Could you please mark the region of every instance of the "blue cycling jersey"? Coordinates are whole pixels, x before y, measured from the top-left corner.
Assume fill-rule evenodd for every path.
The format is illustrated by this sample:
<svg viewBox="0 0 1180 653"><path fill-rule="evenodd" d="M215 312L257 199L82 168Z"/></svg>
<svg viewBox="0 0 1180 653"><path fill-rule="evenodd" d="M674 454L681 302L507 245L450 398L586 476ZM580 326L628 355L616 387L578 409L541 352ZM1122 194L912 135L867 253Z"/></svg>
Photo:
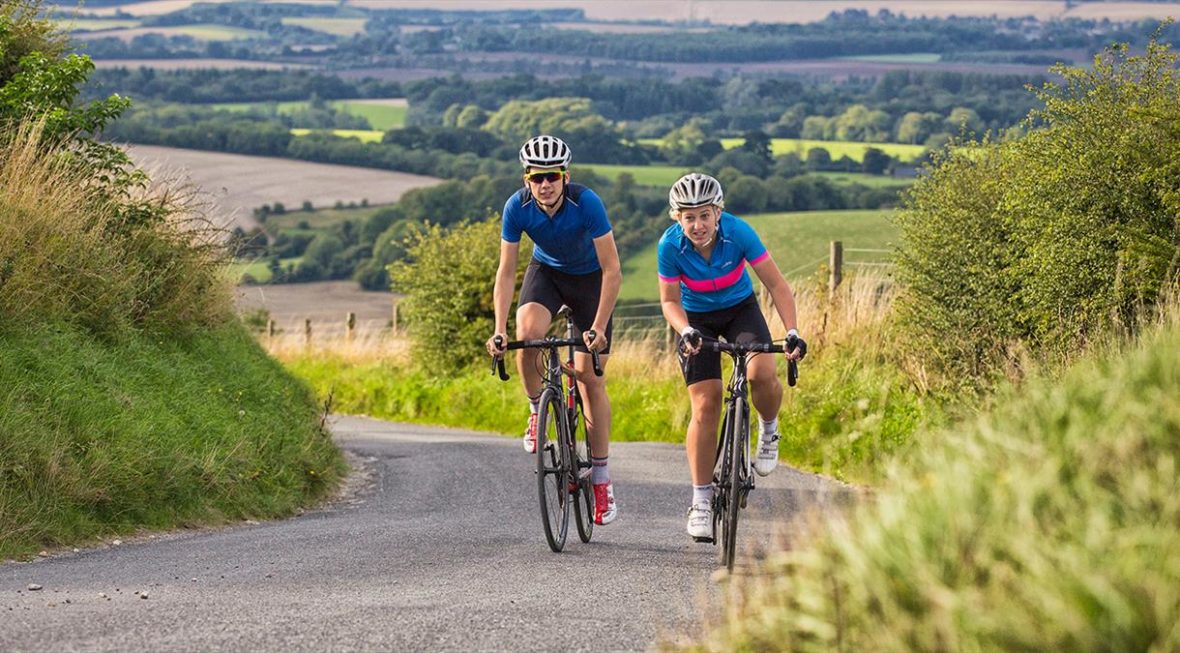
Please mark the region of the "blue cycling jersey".
<svg viewBox="0 0 1180 653"><path fill-rule="evenodd" d="M745 264L755 265L768 257L769 253L754 230L746 221L726 212L722 212L713 249L708 260L699 254L678 224L671 225L660 238L657 251L659 279L663 283L680 283L682 305L688 312L709 312L732 307L753 293L753 285Z"/></svg>
<svg viewBox="0 0 1180 653"><path fill-rule="evenodd" d="M563 205L553 217L548 216L536 203L528 189L524 188L512 195L504 206L502 217L502 240L517 244L524 232L534 241L533 258L545 265L569 274L587 274L601 269L592 240L612 232L603 202L595 192L583 185L570 183L566 187Z"/></svg>

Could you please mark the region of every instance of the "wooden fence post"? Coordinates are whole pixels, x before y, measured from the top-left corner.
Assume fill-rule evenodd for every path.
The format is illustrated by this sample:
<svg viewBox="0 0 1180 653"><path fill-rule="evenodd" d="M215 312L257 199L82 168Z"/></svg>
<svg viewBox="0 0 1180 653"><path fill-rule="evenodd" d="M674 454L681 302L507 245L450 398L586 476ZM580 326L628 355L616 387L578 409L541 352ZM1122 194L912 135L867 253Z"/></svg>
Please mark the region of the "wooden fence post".
<svg viewBox="0 0 1180 653"><path fill-rule="evenodd" d="M842 280L843 249L841 241L831 241L830 246L830 265L829 296L834 297L837 288Z"/></svg>
<svg viewBox="0 0 1180 653"><path fill-rule="evenodd" d="M272 319L268 319L267 324L266 330L268 338L272 340L275 334L276 327L275 326L275 321Z"/></svg>
<svg viewBox="0 0 1180 653"><path fill-rule="evenodd" d="M355 333L356 321L356 317L355 313L350 311L346 313L346 341L350 343L353 341Z"/></svg>
<svg viewBox="0 0 1180 653"><path fill-rule="evenodd" d="M393 336L399 335L400 331L399 301L395 300L392 304L392 321L391 323Z"/></svg>
<svg viewBox="0 0 1180 653"><path fill-rule="evenodd" d="M304 327L304 333L305 339L304 344L309 347L311 343L312 335L312 322L310 318L305 318Z"/></svg>

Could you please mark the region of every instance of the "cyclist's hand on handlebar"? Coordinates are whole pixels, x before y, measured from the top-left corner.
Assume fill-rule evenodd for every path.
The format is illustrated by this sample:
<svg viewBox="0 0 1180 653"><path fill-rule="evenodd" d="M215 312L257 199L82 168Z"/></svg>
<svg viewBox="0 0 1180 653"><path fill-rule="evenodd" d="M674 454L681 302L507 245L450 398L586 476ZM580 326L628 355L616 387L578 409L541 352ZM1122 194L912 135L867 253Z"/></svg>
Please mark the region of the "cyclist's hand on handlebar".
<svg viewBox="0 0 1180 653"><path fill-rule="evenodd" d="M789 360L801 360L806 356L807 350L807 343L797 333L793 328L788 333L786 344L786 355Z"/></svg>
<svg viewBox="0 0 1180 653"><path fill-rule="evenodd" d="M506 348L508 341L506 334L502 333L497 333L488 339L485 346L489 354L494 357L497 356L501 356L506 352Z"/></svg>
<svg viewBox="0 0 1180 653"><path fill-rule="evenodd" d="M603 330L596 329L592 328L582 334L584 342L588 350L592 352L600 352L606 348L609 343L605 335Z"/></svg>
<svg viewBox="0 0 1180 653"><path fill-rule="evenodd" d="M680 333L680 347L683 353L690 356L697 354L700 350L702 343L702 334L695 328L690 325L684 328Z"/></svg>

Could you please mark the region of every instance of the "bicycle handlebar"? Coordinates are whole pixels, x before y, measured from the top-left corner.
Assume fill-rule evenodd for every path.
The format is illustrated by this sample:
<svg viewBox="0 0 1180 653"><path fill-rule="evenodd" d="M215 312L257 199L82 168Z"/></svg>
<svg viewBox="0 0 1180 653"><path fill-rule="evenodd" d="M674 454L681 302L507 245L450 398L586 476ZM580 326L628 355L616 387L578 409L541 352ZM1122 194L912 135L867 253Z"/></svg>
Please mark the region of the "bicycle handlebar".
<svg viewBox="0 0 1180 653"><path fill-rule="evenodd" d="M511 341L504 345L502 340L498 336L495 344L504 346L506 351L530 348L554 348L566 346L584 346L584 340L576 338L561 338L549 337L540 339L517 341ZM510 377L505 370L503 356L493 356L493 374L498 373L501 380L507 381ZM591 351L592 365L595 376L603 376L603 371L600 361L600 354L596 351ZM595 339L595 332L591 330L586 333L591 334L591 340Z"/></svg>
<svg viewBox="0 0 1180 653"><path fill-rule="evenodd" d="M749 353L785 353L795 350L799 344L795 336L788 336L784 345L778 345L771 343L730 343L703 336L700 336L702 343L702 347L706 347L715 352L725 352L737 355ZM789 386L795 387L798 377L798 369L797 360L788 360L787 380Z"/></svg>

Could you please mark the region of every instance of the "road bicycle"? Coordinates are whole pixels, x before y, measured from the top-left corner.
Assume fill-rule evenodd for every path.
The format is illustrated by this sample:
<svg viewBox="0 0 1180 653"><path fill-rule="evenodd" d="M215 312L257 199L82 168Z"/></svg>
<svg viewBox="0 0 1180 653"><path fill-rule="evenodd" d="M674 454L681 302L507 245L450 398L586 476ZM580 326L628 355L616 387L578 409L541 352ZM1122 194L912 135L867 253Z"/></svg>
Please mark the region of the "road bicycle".
<svg viewBox="0 0 1180 653"><path fill-rule="evenodd" d="M578 377L573 365L575 347L583 344L570 317L569 308L563 306L557 316L567 319L566 338L551 337L541 339L507 342L506 350L533 348L542 349L544 362L543 389L540 396L537 422L536 471L542 521L547 542L552 551L560 553L566 541L570 508L572 503L579 537L588 544L592 536L595 505L591 482L591 446L585 424L583 405L576 381ZM493 359L493 371L504 381L508 380L502 355ZM591 352L593 371L598 376L603 375L598 352ZM564 347L569 349L563 362L560 349ZM496 345L504 346L501 340Z"/></svg>
<svg viewBox="0 0 1180 653"><path fill-rule="evenodd" d="M739 512L746 506L748 494L756 487L750 452L750 413L746 372L749 360L755 355L766 353L782 353L796 349L797 341L792 335L783 346L770 343L730 343L703 337L702 348L729 354L733 361L733 370L726 389L725 412L717 447L714 474L713 522L714 544L718 544L716 534L720 532L721 562L731 572L734 565ZM791 359L788 363L788 385L796 386L798 374L797 362Z"/></svg>

